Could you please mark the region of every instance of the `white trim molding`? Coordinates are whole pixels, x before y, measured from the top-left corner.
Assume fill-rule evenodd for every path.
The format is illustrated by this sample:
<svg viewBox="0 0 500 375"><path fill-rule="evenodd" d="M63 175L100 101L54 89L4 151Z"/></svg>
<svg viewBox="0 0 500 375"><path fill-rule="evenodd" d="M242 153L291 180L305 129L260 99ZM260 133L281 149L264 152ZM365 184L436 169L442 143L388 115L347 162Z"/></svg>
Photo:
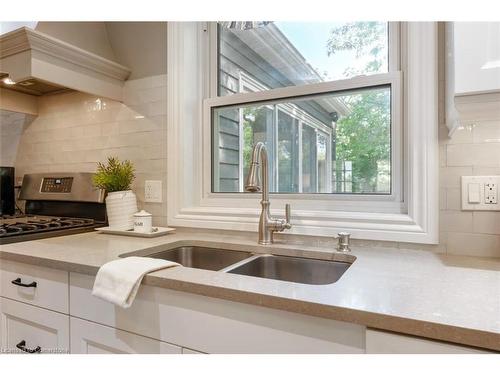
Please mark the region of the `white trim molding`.
<svg viewBox="0 0 500 375"><path fill-rule="evenodd" d="M372 196L345 197L321 194L272 194L272 215L283 215L283 205L288 202L292 205L292 229L287 233L324 236L332 236L342 230L351 232L354 238L364 239L423 243L438 243L438 141L437 94L438 88L437 65L437 24L433 22L413 22L401 25L401 72L389 75L391 80L399 83L392 88L402 89L402 113L398 113L403 122L403 131L395 135L402 138L399 151L403 159L401 163L402 187L397 198L374 200ZM168 27L168 183L168 225L219 229L257 231L260 209L260 195L248 193L212 193L208 187L211 176L210 152L211 142L206 124L212 99L208 99L211 89L207 77L214 68L207 65L211 51L207 25L203 23L169 22ZM326 92L331 89L328 83L321 83L315 88L283 88L259 93L255 101L274 98L277 92L284 97L297 94L297 90L322 89ZM226 99L235 103L241 101L240 94L235 94ZM362 212L358 209L362 205L370 208ZM384 80L375 75L374 80Z"/></svg>

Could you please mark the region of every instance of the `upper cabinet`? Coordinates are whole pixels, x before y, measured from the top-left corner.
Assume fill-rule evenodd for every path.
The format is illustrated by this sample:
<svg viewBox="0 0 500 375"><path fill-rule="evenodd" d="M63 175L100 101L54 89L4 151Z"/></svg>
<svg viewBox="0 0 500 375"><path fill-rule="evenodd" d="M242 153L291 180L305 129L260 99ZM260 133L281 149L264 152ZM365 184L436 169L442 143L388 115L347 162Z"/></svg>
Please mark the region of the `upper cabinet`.
<svg viewBox="0 0 500 375"><path fill-rule="evenodd" d="M447 124L450 130L450 135L463 121L500 118L500 22L453 22L447 24L446 33L446 43L447 53L446 70L447 92Z"/></svg>

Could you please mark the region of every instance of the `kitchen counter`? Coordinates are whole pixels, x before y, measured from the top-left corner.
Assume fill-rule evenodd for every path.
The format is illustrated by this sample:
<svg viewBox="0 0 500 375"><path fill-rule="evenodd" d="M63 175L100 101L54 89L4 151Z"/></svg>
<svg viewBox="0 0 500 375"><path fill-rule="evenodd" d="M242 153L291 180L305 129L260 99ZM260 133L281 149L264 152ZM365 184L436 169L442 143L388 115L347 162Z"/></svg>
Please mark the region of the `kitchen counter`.
<svg viewBox="0 0 500 375"><path fill-rule="evenodd" d="M358 247L349 254L357 258L338 282L330 285L307 285L183 267L171 268L148 274L142 283L175 290L353 323L375 328L500 351L500 260L438 254L426 251L371 247ZM317 258L345 260L346 255L335 252L332 248L318 243L314 246L300 245L282 242L267 246L256 245L257 234L250 235L236 232L225 234L210 231L178 230L176 234L150 239L127 237L94 233L86 233L4 245L0 246L0 258L75 272L94 275L103 264L125 254L146 255L183 245L192 245Z"/></svg>

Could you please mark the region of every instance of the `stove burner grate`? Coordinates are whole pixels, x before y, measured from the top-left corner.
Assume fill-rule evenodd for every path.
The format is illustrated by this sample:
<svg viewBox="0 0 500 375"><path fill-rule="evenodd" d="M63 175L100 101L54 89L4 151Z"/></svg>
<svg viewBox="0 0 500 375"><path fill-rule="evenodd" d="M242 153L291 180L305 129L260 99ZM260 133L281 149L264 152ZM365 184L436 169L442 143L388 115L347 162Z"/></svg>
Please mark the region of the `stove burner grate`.
<svg viewBox="0 0 500 375"><path fill-rule="evenodd" d="M15 217L13 223L6 223L0 224L0 238L14 236L21 236L25 234L40 233L48 232L56 230L64 230L68 229L89 227L94 225L95 221L92 219L68 218L62 217L43 219L38 219L35 217L27 217L25 222L18 221L19 217Z"/></svg>

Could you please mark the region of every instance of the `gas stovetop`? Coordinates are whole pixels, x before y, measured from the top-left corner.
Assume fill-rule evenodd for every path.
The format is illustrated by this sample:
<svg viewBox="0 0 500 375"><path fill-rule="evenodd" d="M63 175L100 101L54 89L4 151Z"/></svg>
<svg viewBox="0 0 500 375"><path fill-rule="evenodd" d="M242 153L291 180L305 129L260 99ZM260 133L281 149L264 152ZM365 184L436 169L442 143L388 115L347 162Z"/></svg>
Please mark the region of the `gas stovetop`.
<svg viewBox="0 0 500 375"><path fill-rule="evenodd" d="M92 229L96 226L96 222L92 219L49 216L23 215L15 216L2 216L0 219L0 243L9 243L49 237L60 235L72 234Z"/></svg>
<svg viewBox="0 0 500 375"><path fill-rule="evenodd" d="M28 174L24 175L22 184L18 199L25 202L23 215L5 216L0 216L0 244L5 244L79 233L92 230L96 227L105 225L107 221L104 200L104 191L94 187L91 173L70 173Z"/></svg>

